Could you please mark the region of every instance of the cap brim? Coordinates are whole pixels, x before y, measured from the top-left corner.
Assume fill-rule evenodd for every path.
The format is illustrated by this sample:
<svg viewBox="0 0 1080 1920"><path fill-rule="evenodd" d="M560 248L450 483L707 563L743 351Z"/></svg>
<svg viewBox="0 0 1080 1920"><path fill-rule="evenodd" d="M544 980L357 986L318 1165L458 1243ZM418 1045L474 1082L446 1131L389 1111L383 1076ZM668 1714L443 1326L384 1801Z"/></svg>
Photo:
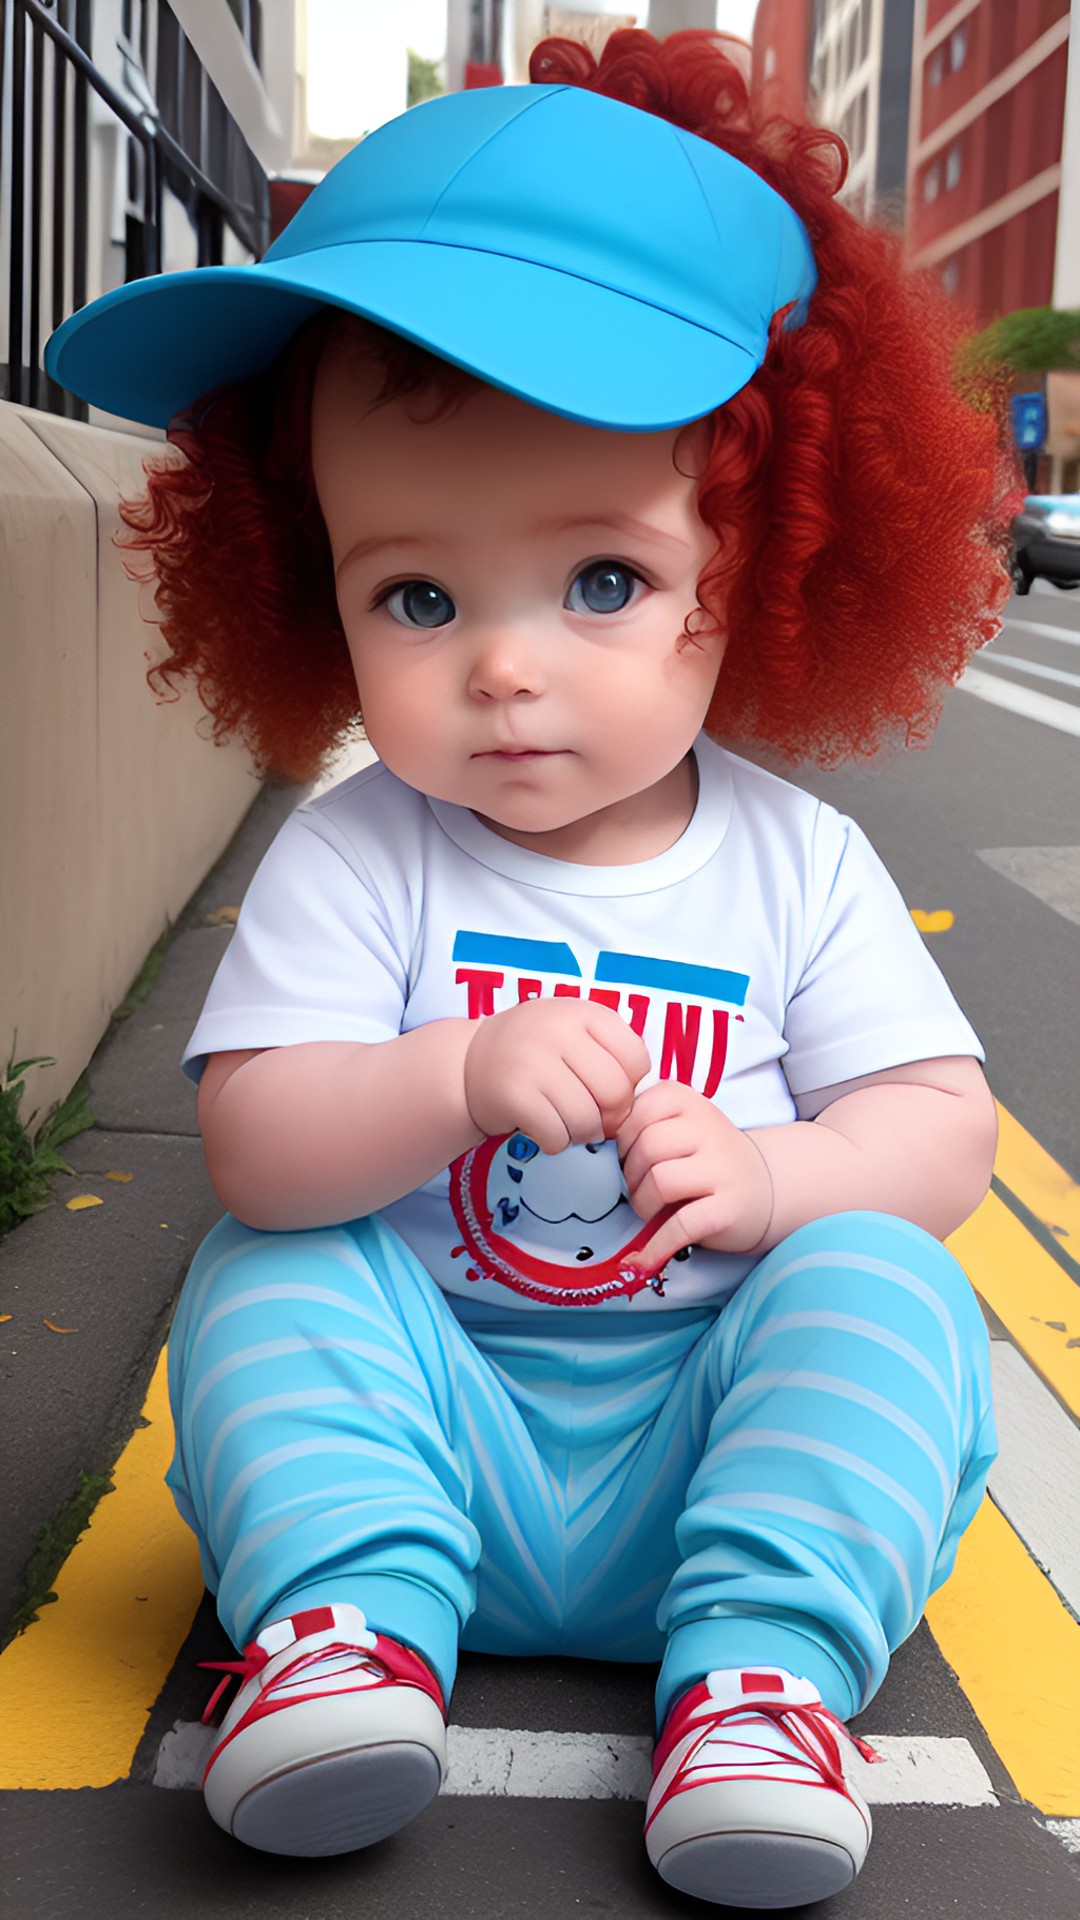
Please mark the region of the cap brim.
<svg viewBox="0 0 1080 1920"><path fill-rule="evenodd" d="M430 242L381 240L349 243L277 262L200 269L135 281L102 297L63 323L46 346L45 369L60 386L120 417L159 427L210 390L267 368L303 321L325 303L343 307L402 334L508 392L565 417L620 431L657 431L697 419L728 399L750 379L759 363L747 348L656 306L583 279L503 255Z"/></svg>

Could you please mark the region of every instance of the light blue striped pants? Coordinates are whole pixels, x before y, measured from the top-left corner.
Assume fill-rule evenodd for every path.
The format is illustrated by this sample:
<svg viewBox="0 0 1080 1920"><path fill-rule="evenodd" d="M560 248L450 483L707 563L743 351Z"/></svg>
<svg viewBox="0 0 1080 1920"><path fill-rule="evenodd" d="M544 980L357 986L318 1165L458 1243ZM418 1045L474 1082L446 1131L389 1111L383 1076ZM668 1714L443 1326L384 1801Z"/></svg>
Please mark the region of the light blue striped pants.
<svg viewBox="0 0 1080 1920"><path fill-rule="evenodd" d="M226 1217L200 1248L180 1300L168 1352L177 1449L168 1477L180 1510L199 1538L206 1581L237 1646L282 1613L343 1599L361 1605L372 1627L416 1647L451 1691L458 1649L662 1662L657 1712L713 1668L769 1663L809 1678L843 1719L861 1708L881 1684L891 1651L912 1632L977 1508L995 1451L987 1339L975 1296L953 1256L923 1231L894 1217L863 1212L835 1215L802 1228L761 1259L723 1310L618 1315L580 1309L498 1311L443 1296L411 1251L378 1216L322 1231L260 1234Z"/></svg>

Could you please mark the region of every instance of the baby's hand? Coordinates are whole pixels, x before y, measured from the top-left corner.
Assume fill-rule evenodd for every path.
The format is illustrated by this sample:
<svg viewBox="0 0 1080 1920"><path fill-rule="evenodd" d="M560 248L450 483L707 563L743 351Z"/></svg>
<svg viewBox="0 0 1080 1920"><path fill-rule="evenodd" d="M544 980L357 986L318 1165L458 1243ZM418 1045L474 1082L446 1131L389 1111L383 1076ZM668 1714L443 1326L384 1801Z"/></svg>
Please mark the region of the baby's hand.
<svg viewBox="0 0 1080 1920"><path fill-rule="evenodd" d="M471 1119L488 1137L520 1130L548 1154L559 1153L572 1143L585 1144L614 1136L632 1109L636 1084L650 1069L646 1045L613 1009L595 1002L562 997L532 1000L483 1019L467 1049L464 1073L465 1099Z"/></svg>
<svg viewBox="0 0 1080 1920"><path fill-rule="evenodd" d="M682 1248L696 1244L720 1251L741 1252L751 1250L766 1233L773 1209L772 1181L764 1160L754 1143L705 1096L678 1082L664 1080L639 1094L616 1139L631 1204L640 1217L649 1222L664 1209L676 1209L634 1258L644 1271L656 1272Z"/></svg>

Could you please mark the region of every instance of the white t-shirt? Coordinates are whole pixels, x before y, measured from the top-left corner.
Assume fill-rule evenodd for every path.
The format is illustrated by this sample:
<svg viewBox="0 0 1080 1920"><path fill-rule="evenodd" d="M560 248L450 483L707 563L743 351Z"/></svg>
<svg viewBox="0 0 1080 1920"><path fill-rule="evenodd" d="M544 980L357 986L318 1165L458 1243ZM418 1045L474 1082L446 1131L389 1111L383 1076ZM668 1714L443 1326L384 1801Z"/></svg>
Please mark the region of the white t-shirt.
<svg viewBox="0 0 1080 1920"><path fill-rule="evenodd" d="M497 1012L538 994L584 994L610 1003L642 1034L653 1064L650 1079L681 1078L708 1096L742 1129L797 1119L795 1096L915 1059L984 1052L915 928L896 885L856 824L793 785L700 737L696 745L700 792L692 821L672 848L639 864L605 867L564 863L520 847L487 829L469 810L423 796L377 764L295 811L255 874L183 1063L193 1079L211 1052L331 1040L381 1042L436 1019ZM627 1200L614 1141L548 1156L518 1134L483 1144L383 1212L446 1292L505 1307L613 1306L637 1313L722 1302L750 1269L751 1258L694 1249L670 1262L661 1281L645 1284L631 1274L632 1248L648 1235Z"/></svg>

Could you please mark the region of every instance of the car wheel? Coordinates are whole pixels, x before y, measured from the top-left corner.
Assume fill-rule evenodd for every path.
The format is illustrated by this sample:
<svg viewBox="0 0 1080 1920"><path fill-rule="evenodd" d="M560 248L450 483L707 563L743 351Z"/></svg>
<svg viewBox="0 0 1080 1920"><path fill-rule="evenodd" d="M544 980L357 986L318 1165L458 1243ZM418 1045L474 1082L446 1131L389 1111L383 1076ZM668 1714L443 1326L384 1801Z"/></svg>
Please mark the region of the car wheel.
<svg viewBox="0 0 1080 1920"><path fill-rule="evenodd" d="M1018 555L1014 554L1010 564L1010 568L1013 590L1017 595L1025 595L1029 593L1031 584L1031 577Z"/></svg>

